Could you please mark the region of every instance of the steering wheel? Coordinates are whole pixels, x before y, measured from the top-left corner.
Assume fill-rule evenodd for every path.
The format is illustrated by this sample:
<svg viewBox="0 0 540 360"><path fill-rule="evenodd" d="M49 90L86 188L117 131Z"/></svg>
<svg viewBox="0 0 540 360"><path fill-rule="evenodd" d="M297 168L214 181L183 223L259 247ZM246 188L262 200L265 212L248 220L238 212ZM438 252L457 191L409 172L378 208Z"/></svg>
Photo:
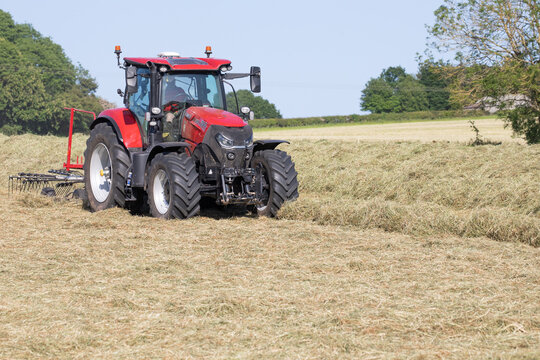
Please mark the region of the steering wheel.
<svg viewBox="0 0 540 360"><path fill-rule="evenodd" d="M181 93L179 93L174 96L173 101L183 102L187 102L189 100L195 100L189 93L185 92Z"/></svg>

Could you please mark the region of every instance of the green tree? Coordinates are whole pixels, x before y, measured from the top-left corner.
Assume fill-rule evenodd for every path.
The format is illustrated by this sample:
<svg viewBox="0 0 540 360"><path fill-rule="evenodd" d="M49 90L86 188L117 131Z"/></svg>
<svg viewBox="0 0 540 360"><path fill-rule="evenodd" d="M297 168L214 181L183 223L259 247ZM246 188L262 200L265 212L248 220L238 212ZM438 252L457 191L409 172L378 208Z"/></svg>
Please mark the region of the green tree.
<svg viewBox="0 0 540 360"><path fill-rule="evenodd" d="M380 76L380 78L386 82L387 83L394 86L405 79L408 75L403 67L399 66L395 67L390 67L386 69L383 70Z"/></svg>
<svg viewBox="0 0 540 360"><path fill-rule="evenodd" d="M445 68L448 64L441 61L436 62L427 60L420 63L419 66L418 78L420 83L425 86L429 110L441 111L442 110L448 110L452 108L450 101L450 91L449 87L451 82L449 78L445 74Z"/></svg>
<svg viewBox="0 0 540 360"><path fill-rule="evenodd" d="M246 106L250 108L254 113L256 118L260 119L264 119L269 118L278 119L283 118L281 114L274 104L265 99L260 96L255 96L251 91L247 90L237 90L236 93L238 100L238 104L240 108ZM233 91L226 94L228 111L237 112L240 110L236 108L236 102Z"/></svg>
<svg viewBox="0 0 540 360"><path fill-rule="evenodd" d="M51 114L48 103L53 99L46 91L41 80L41 76L40 72L29 64L15 45L0 37L0 128L11 133L20 133L24 131L41 132L39 131L46 127L46 118Z"/></svg>
<svg viewBox="0 0 540 360"><path fill-rule="evenodd" d="M399 101L395 95L395 89L382 78L375 78L368 81L365 88L362 92L361 103L361 109L375 113L382 113L399 112Z"/></svg>
<svg viewBox="0 0 540 360"><path fill-rule="evenodd" d="M435 11L435 23L429 30L433 40L432 47L442 52L453 51L457 53L455 66L448 66L447 70L452 79L452 97L459 102L489 99L497 106L502 109L500 113L516 134L524 137L528 143L540 143L540 5L537 0L444 0L444 4ZM527 101L515 102L516 96L525 96Z"/></svg>
<svg viewBox="0 0 540 360"><path fill-rule="evenodd" d="M66 135L68 127L69 113L63 107L75 107L100 113L102 108L95 94L97 83L82 66L74 66L59 45L54 43L50 38L44 37L29 24L16 24L8 13L0 10L0 131L9 134L28 132L39 134L53 134ZM87 131L91 119L87 117L79 117L75 123L75 131Z"/></svg>
<svg viewBox="0 0 540 360"><path fill-rule="evenodd" d="M410 75L405 77L399 82L396 85L396 95L399 101L399 112L420 111L427 110L429 106L428 99L425 87L413 76Z"/></svg>
<svg viewBox="0 0 540 360"><path fill-rule="evenodd" d="M413 75L407 74L403 67L390 67L382 71L379 77L370 79L362 92L361 103L361 109L369 111L373 113L405 112L410 111L419 111L428 109L428 99L426 93L425 88Z"/></svg>

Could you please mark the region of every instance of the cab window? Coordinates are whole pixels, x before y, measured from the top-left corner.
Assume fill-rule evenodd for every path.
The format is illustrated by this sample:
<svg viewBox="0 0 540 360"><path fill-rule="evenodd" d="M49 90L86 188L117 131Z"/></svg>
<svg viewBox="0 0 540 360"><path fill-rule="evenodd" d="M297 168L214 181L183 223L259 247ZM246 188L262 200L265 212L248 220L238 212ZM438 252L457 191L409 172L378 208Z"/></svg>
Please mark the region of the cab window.
<svg viewBox="0 0 540 360"><path fill-rule="evenodd" d="M148 124L146 124L145 119L145 113L149 111L150 95L150 78L149 69L139 68L137 71L137 92L129 95L129 109L134 113L138 123L143 132L143 139L146 139L147 133L147 128Z"/></svg>
<svg viewBox="0 0 540 360"><path fill-rule="evenodd" d="M162 99L162 105L164 106L173 102L177 102L184 106L204 106L223 109L223 105L222 94L218 76L214 74L188 73L170 73L163 76L161 89Z"/></svg>

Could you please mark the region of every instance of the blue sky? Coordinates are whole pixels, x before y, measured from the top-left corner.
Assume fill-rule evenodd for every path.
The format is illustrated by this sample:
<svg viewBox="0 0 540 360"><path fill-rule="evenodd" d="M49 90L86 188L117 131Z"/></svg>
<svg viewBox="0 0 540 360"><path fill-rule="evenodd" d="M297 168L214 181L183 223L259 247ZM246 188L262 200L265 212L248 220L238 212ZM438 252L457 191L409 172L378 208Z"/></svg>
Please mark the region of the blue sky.
<svg viewBox="0 0 540 360"><path fill-rule="evenodd" d="M433 12L443 0L414 0L406 1L390 0L368 1L361 0L307 1L282 0L264 1L231 0L227 1L169 1L165 2L97 0L90 1L64 0L0 0L1 9L10 13L17 23L30 23L40 32L62 46L69 58L87 68L100 85L97 94L120 105L121 100L116 93L116 88L123 88L123 74L117 67L113 52L115 44L121 45L125 56L153 56L162 51L177 51L183 56L203 57L206 44L213 47L215 57L231 60L235 72L247 71L252 64L262 67L262 96L274 103L285 117L359 114L359 99L365 83L388 66L402 65L410 72L417 71L416 54L424 52L427 34L425 25L434 22ZM233 82L236 88L248 88L248 81L244 79Z"/></svg>

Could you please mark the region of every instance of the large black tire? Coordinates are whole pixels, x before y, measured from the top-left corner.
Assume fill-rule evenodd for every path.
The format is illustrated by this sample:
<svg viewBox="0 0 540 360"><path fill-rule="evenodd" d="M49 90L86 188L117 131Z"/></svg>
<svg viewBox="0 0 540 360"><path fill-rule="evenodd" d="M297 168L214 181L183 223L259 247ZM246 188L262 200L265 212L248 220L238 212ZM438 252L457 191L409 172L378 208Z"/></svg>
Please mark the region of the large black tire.
<svg viewBox="0 0 540 360"><path fill-rule="evenodd" d="M263 204L250 208L260 216L275 217L285 201L292 201L299 197L297 174L294 163L289 155L284 151L273 149L275 150L267 150L257 151L254 155L252 161L252 167L261 172L266 201Z"/></svg>
<svg viewBox="0 0 540 360"><path fill-rule="evenodd" d="M186 219L200 214L200 200L201 200L199 179L193 159L184 153L169 153L167 154L159 154L152 160L149 171L149 177L147 190L150 212L154 217L166 219Z"/></svg>
<svg viewBox="0 0 540 360"><path fill-rule="evenodd" d="M126 203L125 198L125 184L127 175L131 162L128 153L118 139L112 127L106 123L99 123L92 130L89 137L84 155L84 182L88 197L88 202L89 206L92 211L98 211L117 206L124 207ZM111 168L108 171L108 175L105 174L105 183L103 187L104 190L100 190L100 186L96 186L96 166L92 167L93 154L106 149L109 156ZM108 186L108 194L106 189ZM91 180L94 176L94 181Z"/></svg>

